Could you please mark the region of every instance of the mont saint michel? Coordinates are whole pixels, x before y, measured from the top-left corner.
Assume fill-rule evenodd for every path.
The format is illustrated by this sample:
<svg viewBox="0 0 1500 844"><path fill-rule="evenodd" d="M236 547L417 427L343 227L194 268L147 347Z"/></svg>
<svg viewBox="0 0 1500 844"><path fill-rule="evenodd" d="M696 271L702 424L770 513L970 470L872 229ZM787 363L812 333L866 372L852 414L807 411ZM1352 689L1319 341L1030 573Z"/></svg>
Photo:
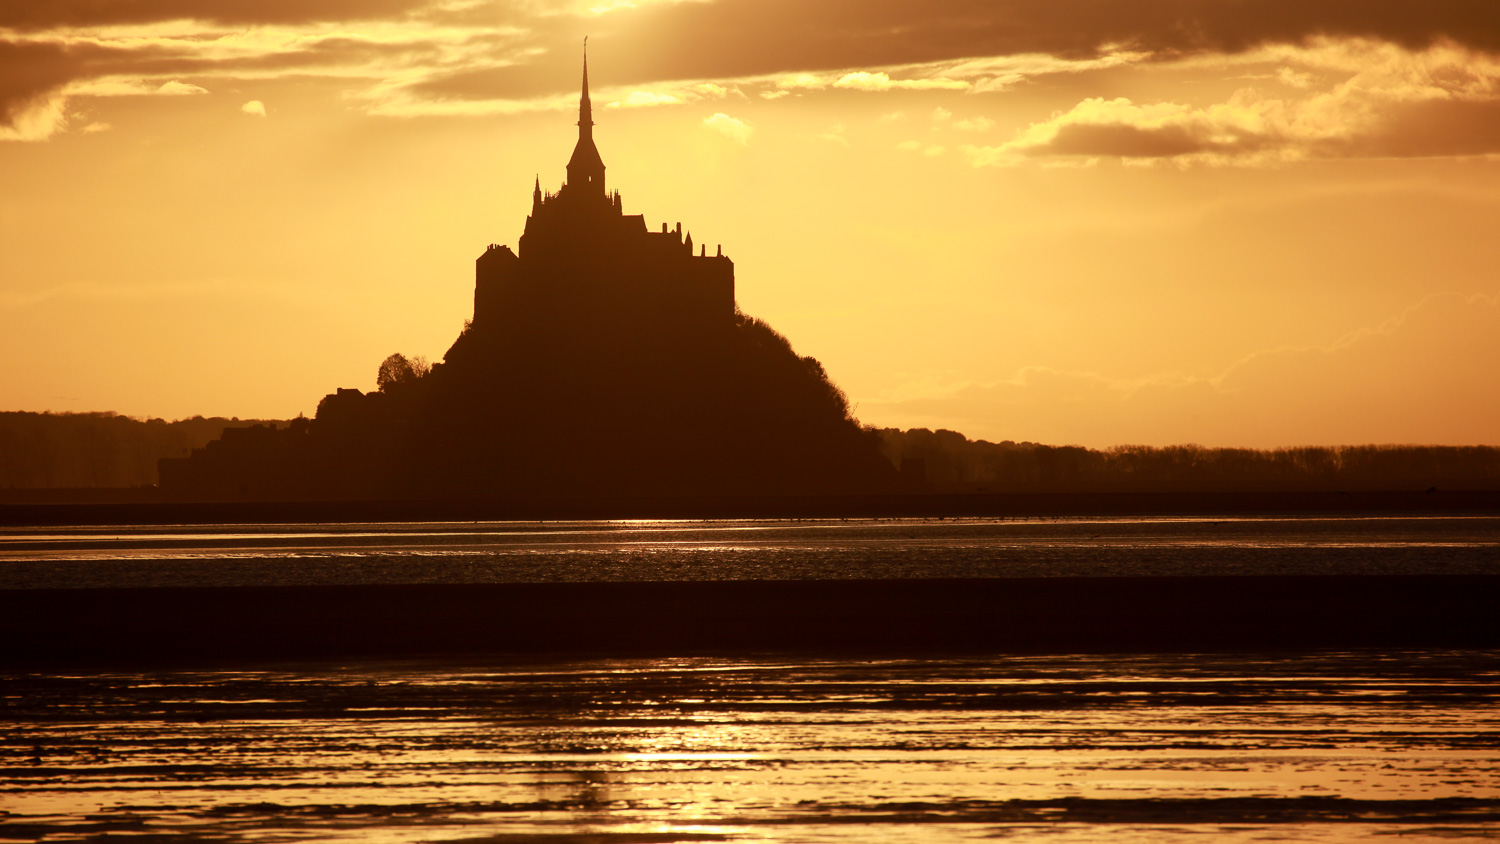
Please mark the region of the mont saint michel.
<svg viewBox="0 0 1500 844"><path fill-rule="evenodd" d="M596 144L585 58L575 145L560 190L544 192L539 176L533 187L532 207L516 247L491 243L477 259L473 315L441 361L428 368L395 354L381 365L376 392L341 389L321 400L314 418L295 420L290 426L235 429L187 457L161 460L161 488L170 496L225 500L544 497L555 499L654 496L829 494L891 491L898 476L816 359L796 355L787 339L736 307L734 264L719 245L696 244L680 223L653 229L642 214L628 214L621 191L608 189L604 160Z"/></svg>

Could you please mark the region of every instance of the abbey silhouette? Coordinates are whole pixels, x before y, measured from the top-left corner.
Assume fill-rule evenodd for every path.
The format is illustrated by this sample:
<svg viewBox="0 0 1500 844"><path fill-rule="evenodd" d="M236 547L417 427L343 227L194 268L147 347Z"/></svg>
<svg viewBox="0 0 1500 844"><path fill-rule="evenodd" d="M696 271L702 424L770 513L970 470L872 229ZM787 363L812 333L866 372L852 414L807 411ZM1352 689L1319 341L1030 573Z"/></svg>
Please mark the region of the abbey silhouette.
<svg viewBox="0 0 1500 844"><path fill-rule="evenodd" d="M585 57L577 139L561 190L549 194L535 181L532 208L516 250L491 244L477 260L473 317L441 361L428 370L396 355L381 365L378 392L340 389L320 402L316 416L280 430L266 427L233 430L187 457L160 461L162 490L182 498L243 499L485 498L614 499L644 496L713 496L879 492L895 488L897 472L878 452L877 437L852 419L846 401L815 359L796 355L785 338L736 308L733 264L717 246L712 255L678 224L652 231L641 214L625 214L621 194L607 190L603 159L595 145Z"/></svg>
<svg viewBox="0 0 1500 844"><path fill-rule="evenodd" d="M539 177L534 188L532 211L519 242L519 254L504 246L492 245L477 261L473 327L504 334L532 332L567 337L571 342L611 333L611 327L623 324L658 331L723 328L732 324L735 310L733 264L718 250L711 258L704 247L694 256L691 234L684 236L680 222L670 231L664 222L659 233L649 232L643 216L623 214L621 193L606 191L605 166L595 143L585 58L578 124L580 135L566 167L567 181L556 194L542 192Z"/></svg>

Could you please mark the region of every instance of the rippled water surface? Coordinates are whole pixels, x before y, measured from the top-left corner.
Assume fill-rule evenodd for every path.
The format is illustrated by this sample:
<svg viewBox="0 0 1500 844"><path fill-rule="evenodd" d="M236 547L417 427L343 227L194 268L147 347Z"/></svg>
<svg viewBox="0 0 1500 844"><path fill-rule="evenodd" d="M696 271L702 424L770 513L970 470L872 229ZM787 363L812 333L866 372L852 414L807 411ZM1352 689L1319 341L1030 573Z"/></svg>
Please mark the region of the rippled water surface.
<svg viewBox="0 0 1500 844"><path fill-rule="evenodd" d="M1299 518L1145 519L744 521L351 524L178 527L0 528L0 588L374 583L1069 576L1083 575L1500 573L1500 517Z"/></svg>
<svg viewBox="0 0 1500 844"><path fill-rule="evenodd" d="M0 840L401 841L578 842L942 840L1016 838L1068 841L1339 841L1396 836L1409 840L1500 837L1500 653L1420 651L1297 655L1073 656L881 661L774 657L556 662L321 664L248 669L4 676L4 729L0 745Z"/></svg>
<svg viewBox="0 0 1500 844"><path fill-rule="evenodd" d="M1070 841L1311 841L1500 839L1500 652L1427 650L1395 652L875 659L758 654L711 658L572 661L532 659L230 666L192 670L0 674L0 840L522 842L907 841L1012 838ZM132 586L1229 574L1500 573L1500 518L1382 518L483 523L0 529L0 589Z"/></svg>

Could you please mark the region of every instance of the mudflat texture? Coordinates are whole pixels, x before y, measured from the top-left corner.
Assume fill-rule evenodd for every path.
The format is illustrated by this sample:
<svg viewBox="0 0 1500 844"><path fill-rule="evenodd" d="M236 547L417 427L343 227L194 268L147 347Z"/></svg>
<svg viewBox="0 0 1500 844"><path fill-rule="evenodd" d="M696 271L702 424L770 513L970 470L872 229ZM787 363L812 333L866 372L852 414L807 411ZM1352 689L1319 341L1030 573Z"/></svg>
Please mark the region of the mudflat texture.
<svg viewBox="0 0 1500 844"><path fill-rule="evenodd" d="M1434 649L1159 655L872 658L775 656L594 659L521 658L257 664L233 668L5 673L0 712L0 840L95 841L125 837L153 842L438 841L574 844L661 844L692 841L809 842L1037 840L1055 842L1445 841L1491 839L1500 829L1496 652Z"/></svg>

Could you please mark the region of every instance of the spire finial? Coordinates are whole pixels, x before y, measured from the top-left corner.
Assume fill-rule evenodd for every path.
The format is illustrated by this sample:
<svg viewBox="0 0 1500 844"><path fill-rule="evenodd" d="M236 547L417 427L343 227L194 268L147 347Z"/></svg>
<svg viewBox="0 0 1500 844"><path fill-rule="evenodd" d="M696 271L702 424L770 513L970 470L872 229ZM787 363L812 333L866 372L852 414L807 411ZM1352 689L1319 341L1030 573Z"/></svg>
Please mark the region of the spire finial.
<svg viewBox="0 0 1500 844"><path fill-rule="evenodd" d="M584 39L582 87L580 105L580 118L578 124L580 128L580 138L586 135L591 136L591 128L593 124L591 117L591 104L588 85L587 54L587 35Z"/></svg>

